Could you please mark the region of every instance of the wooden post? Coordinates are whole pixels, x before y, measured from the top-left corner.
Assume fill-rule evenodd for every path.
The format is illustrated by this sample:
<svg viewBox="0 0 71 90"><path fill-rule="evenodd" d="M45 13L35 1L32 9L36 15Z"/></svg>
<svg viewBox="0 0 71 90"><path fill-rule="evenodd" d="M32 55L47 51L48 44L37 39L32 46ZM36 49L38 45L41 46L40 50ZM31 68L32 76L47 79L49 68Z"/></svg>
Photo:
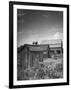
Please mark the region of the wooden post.
<svg viewBox="0 0 71 90"><path fill-rule="evenodd" d="M50 49L48 44L48 58L50 58Z"/></svg>
<svg viewBox="0 0 71 90"><path fill-rule="evenodd" d="M63 55L63 42L61 40L61 52Z"/></svg>

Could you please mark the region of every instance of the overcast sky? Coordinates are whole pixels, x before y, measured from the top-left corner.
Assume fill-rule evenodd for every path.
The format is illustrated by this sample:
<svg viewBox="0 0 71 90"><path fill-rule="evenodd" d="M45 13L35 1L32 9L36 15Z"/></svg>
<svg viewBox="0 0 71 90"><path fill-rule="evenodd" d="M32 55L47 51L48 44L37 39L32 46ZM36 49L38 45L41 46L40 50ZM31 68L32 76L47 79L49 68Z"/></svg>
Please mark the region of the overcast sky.
<svg viewBox="0 0 71 90"><path fill-rule="evenodd" d="M39 41L37 42L41 43L45 40L60 39L64 38L63 37L63 12L59 11L44 11L34 10L30 10L18 9L17 12L17 33L18 47L25 44L32 44L33 41Z"/></svg>

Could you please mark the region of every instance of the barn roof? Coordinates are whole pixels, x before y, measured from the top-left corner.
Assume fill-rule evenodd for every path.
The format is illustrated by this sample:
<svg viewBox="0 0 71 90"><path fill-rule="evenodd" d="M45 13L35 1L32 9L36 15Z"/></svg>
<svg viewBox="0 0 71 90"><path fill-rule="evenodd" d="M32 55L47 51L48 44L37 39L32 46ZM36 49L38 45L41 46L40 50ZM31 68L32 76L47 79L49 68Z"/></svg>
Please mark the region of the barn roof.
<svg viewBox="0 0 71 90"><path fill-rule="evenodd" d="M60 43L47 44L39 44L35 45L31 44L23 44L25 45L20 47L19 46L18 51L21 51L25 49L23 48L29 48L30 51L43 51L48 49L49 48L57 48L61 47L61 43L59 42Z"/></svg>
<svg viewBox="0 0 71 90"><path fill-rule="evenodd" d="M48 45L46 46L42 45L44 46L36 46L38 45L29 47L29 50L32 51L43 51L48 49Z"/></svg>
<svg viewBox="0 0 71 90"><path fill-rule="evenodd" d="M49 44L51 45L45 44L44 45L42 44L38 45L29 45L25 46L28 47L30 51L44 51L48 49L49 48L56 48L61 47L61 44Z"/></svg>

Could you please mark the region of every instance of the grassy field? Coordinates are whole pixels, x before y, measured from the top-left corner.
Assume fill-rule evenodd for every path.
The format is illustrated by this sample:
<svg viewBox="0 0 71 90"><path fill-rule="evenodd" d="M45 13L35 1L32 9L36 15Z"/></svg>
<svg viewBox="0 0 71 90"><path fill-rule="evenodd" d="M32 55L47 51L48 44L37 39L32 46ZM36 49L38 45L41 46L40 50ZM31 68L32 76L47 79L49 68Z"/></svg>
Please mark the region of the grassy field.
<svg viewBox="0 0 71 90"><path fill-rule="evenodd" d="M18 70L18 80L31 80L44 79L52 79L63 78L63 59L62 58L58 58L52 59L54 58L47 58L49 59L44 59L44 61L43 62L39 62L39 65L37 66L35 66L31 68L30 67L24 70L25 69L21 68Z"/></svg>

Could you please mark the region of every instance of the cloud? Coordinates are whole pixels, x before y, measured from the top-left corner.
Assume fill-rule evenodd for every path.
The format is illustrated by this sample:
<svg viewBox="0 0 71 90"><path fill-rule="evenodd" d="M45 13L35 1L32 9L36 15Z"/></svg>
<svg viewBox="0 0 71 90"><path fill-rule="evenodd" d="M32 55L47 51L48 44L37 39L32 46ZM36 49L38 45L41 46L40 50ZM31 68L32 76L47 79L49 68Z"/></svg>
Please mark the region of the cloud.
<svg viewBox="0 0 71 90"><path fill-rule="evenodd" d="M63 33L57 32L53 35L53 39L63 39Z"/></svg>
<svg viewBox="0 0 71 90"><path fill-rule="evenodd" d="M58 32L57 31L54 35L50 36L46 39L41 41L40 43L43 44L53 43L57 43L61 42L62 39L63 41L63 33Z"/></svg>

